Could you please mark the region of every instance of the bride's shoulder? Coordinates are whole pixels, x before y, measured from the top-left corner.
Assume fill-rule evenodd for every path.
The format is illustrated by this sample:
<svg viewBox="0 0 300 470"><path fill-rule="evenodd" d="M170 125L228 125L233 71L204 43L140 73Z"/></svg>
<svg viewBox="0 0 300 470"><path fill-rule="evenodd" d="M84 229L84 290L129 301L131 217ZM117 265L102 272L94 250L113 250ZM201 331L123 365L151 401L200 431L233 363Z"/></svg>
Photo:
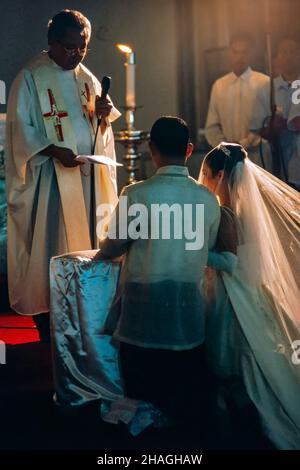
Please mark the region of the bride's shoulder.
<svg viewBox="0 0 300 470"><path fill-rule="evenodd" d="M238 242L237 229L236 218L234 212L229 208L225 206L221 206L221 218L219 228L218 236L218 240L217 244L220 251L230 251L236 253Z"/></svg>
<svg viewBox="0 0 300 470"><path fill-rule="evenodd" d="M236 221L236 217L232 209L226 206L220 206L221 214L221 218L225 219L223 220L234 221L234 222Z"/></svg>
<svg viewBox="0 0 300 470"><path fill-rule="evenodd" d="M219 205L218 201L214 193L212 192L205 186L201 183L199 181L195 180L195 181L197 184L197 186L199 193L200 194L205 197L208 199L206 200L213 202L215 205L216 203Z"/></svg>

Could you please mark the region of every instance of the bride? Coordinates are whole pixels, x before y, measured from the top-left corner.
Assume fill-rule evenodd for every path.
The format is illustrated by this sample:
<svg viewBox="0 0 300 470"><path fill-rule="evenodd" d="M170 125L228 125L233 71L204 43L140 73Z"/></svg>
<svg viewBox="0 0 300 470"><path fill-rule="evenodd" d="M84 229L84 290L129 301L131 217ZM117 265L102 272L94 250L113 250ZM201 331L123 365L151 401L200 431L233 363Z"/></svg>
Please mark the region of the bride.
<svg viewBox="0 0 300 470"><path fill-rule="evenodd" d="M198 179L219 198L222 215L218 241L216 251L209 254L209 265L215 268L208 273L206 291L208 300L207 333L208 358L216 374L224 380L237 376L242 379L248 395L258 410L264 431L277 447L283 449L300 449L300 361L297 353L300 337L300 194L250 161L245 150L238 144L222 143L207 154Z"/></svg>

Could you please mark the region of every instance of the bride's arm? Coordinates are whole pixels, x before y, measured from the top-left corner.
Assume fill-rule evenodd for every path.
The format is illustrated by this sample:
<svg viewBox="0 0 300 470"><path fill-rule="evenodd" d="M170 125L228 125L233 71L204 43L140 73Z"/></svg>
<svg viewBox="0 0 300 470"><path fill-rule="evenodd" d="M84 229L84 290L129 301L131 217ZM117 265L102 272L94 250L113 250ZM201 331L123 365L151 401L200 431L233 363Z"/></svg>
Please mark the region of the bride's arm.
<svg viewBox="0 0 300 470"><path fill-rule="evenodd" d="M226 252L226 251L218 253L218 252L209 251L208 256L207 266L219 271L224 271L230 273L232 273L235 269L237 265L238 260L237 256L230 252Z"/></svg>
<svg viewBox="0 0 300 470"><path fill-rule="evenodd" d="M237 255L236 257L238 243L236 225L234 215L228 210L222 207L221 212L221 219L215 251L209 251L207 265L217 270L232 273L236 267L238 260Z"/></svg>

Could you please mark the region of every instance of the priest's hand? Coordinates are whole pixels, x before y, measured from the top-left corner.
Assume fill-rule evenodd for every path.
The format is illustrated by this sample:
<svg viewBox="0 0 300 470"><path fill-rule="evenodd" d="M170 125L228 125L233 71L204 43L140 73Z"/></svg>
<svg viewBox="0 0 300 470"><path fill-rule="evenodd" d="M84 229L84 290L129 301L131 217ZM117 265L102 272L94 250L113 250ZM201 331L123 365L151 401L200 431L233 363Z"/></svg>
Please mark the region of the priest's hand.
<svg viewBox="0 0 300 470"><path fill-rule="evenodd" d="M75 167L82 164L81 162L75 161L76 156L72 150L67 148L57 146L53 145L48 146L43 152L43 154L47 155L60 161L63 166L68 168L73 167Z"/></svg>
<svg viewBox="0 0 300 470"><path fill-rule="evenodd" d="M100 98L97 94L95 101L95 111L98 119L108 117L112 109L112 104L110 100L106 98Z"/></svg>

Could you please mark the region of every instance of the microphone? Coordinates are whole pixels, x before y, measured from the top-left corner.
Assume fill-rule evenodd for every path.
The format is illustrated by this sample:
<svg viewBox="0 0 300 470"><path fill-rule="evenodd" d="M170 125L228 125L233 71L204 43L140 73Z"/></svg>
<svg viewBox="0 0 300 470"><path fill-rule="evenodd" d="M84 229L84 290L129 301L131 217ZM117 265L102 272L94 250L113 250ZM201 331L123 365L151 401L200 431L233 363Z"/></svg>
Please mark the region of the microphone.
<svg viewBox="0 0 300 470"><path fill-rule="evenodd" d="M91 168L91 213L92 215L90 224L91 242L93 247L96 248L96 239L95 232L96 222L95 217L96 219L95 198L95 189L94 166L92 163ZM109 91L111 81L111 77L104 76L101 81L101 95L100 99L106 99ZM98 132L101 124L101 118L97 118L97 125L92 150L92 155L96 154L95 153L96 145ZM97 102L97 97L96 100Z"/></svg>
<svg viewBox="0 0 300 470"><path fill-rule="evenodd" d="M102 80L101 81L101 95L100 99L106 99L108 94L109 88L110 90L111 77L107 76L103 76ZM101 122L101 118L98 118L97 120L97 124L94 141L92 151L92 155L96 154L95 153L96 144L97 138L98 133Z"/></svg>
<svg viewBox="0 0 300 470"><path fill-rule="evenodd" d="M107 76L104 76L101 81L101 86L102 90L101 95L101 99L105 99L107 96L109 89L110 89L111 77Z"/></svg>

